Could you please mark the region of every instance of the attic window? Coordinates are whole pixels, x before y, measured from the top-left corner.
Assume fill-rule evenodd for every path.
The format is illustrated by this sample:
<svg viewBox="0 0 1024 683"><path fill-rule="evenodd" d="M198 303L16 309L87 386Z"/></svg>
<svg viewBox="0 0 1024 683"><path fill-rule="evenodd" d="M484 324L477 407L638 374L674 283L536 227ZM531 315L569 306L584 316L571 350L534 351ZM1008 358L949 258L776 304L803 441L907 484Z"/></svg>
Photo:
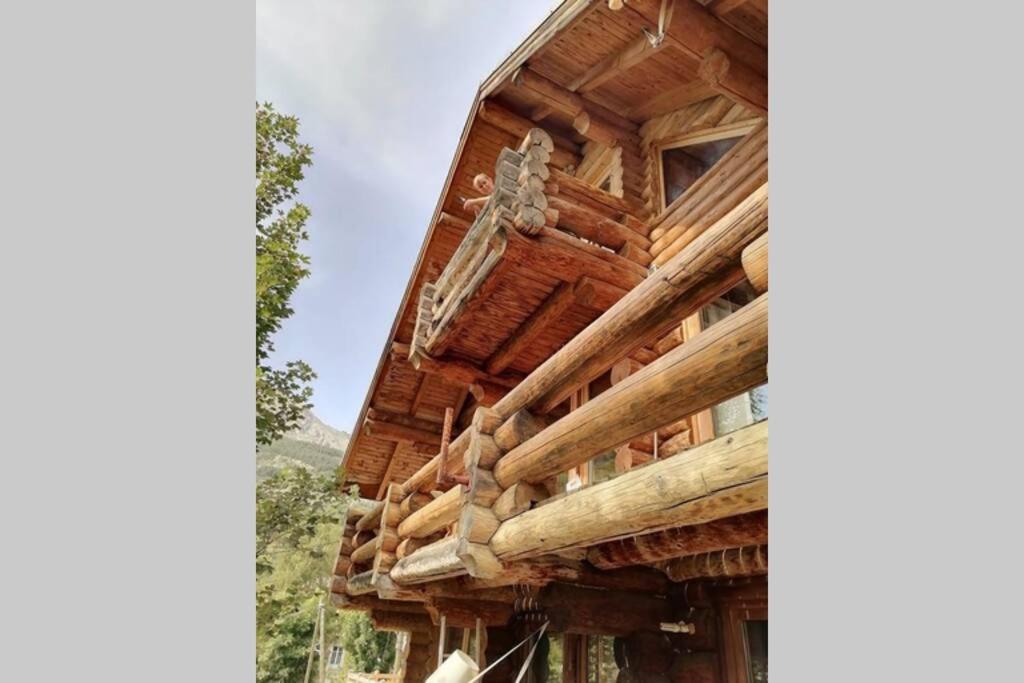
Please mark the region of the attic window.
<svg viewBox="0 0 1024 683"><path fill-rule="evenodd" d="M744 137L742 135L714 140L682 145L661 150L664 206L668 206L685 192L697 179L703 175L734 146Z"/></svg>

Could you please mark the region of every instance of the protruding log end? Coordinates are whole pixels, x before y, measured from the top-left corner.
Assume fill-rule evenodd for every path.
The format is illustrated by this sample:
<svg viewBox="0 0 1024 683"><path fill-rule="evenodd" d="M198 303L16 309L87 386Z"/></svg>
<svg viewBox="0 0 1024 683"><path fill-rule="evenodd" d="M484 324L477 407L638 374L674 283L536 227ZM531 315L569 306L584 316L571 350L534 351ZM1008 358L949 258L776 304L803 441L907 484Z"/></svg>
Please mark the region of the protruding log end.
<svg viewBox="0 0 1024 683"><path fill-rule="evenodd" d="M768 234L764 233L744 249L741 255L741 259L744 271L753 288L760 294L768 291Z"/></svg>

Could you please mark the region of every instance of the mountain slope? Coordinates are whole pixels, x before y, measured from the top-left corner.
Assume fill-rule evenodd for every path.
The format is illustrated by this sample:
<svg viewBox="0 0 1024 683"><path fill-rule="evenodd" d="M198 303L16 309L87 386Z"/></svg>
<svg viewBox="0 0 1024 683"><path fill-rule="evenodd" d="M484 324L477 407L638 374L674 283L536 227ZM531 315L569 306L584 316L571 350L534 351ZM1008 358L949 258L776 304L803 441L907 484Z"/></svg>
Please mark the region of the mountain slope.
<svg viewBox="0 0 1024 683"><path fill-rule="evenodd" d="M257 482L273 476L278 470L288 467L302 467L326 474L332 475L340 464L350 438L346 432L334 428L323 422L311 412L307 412L298 428L290 432L286 436L270 445L260 447L257 452L256 460L257 470Z"/></svg>

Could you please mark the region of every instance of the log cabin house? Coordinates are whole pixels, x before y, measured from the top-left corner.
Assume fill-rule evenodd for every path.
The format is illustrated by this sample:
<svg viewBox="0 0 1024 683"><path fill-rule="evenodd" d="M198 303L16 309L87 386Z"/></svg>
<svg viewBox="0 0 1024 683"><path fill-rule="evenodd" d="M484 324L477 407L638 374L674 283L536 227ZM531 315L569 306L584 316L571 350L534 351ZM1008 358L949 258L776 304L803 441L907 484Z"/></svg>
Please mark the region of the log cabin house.
<svg viewBox="0 0 1024 683"><path fill-rule="evenodd" d="M767 681L767 1L754 0L568 0L560 5L481 85L344 461L347 479L364 497L348 511L330 587L337 608L365 610L377 628L409 633L399 666L407 681L424 681L445 654L459 647L486 666L547 622L526 680L748 683ZM487 681L514 681L530 647L521 647L485 676ZM494 179L490 195L471 208L478 173Z"/></svg>

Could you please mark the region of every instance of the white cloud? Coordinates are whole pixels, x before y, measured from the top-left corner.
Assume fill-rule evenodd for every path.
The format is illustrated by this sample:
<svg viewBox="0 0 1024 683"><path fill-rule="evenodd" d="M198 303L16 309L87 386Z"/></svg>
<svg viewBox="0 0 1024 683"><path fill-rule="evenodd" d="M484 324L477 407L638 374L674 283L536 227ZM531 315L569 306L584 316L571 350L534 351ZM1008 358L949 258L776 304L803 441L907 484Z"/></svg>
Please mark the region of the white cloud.
<svg viewBox="0 0 1024 683"><path fill-rule="evenodd" d="M357 160L356 165L369 173L383 174L392 185L421 187L426 176L432 191L436 191L439 161L443 167L449 162L451 145L442 160L432 153L424 154L424 142L429 149L442 108L449 131L456 120L460 126L477 83L457 77L464 105L453 110L450 76L429 68L439 60L424 57L442 41L449 40L453 21L474 15L473 5L465 0L433 0L429 2L341 2L322 0L287 2L264 0L257 7L257 72L260 98L289 101L303 120L304 131L317 127L317 156L325 155L342 164ZM459 55L449 51L448 59L463 63Z"/></svg>

